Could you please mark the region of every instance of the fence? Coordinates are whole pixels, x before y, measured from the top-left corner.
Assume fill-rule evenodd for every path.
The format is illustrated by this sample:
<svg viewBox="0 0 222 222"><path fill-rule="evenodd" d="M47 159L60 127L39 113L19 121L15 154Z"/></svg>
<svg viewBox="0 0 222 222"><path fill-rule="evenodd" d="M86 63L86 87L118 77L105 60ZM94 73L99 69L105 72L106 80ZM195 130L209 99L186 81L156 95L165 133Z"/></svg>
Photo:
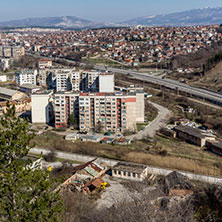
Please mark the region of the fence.
<svg viewBox="0 0 222 222"><path fill-rule="evenodd" d="M105 163L109 166L113 166L119 162L120 161L110 159L102 158L94 156L89 156L85 155L68 153L66 152L62 152L56 151L56 156L59 158L73 161L82 162L88 162L96 158ZM176 171L186 176L191 180L194 180L208 183L213 184L222 184L222 178L197 174L181 171L178 170ZM165 176L172 172L173 170L149 166L147 166L148 172L148 174L160 175ZM45 155L51 152L49 150L41 148L33 148L30 150L30 154L32 154L41 155L39 154Z"/></svg>

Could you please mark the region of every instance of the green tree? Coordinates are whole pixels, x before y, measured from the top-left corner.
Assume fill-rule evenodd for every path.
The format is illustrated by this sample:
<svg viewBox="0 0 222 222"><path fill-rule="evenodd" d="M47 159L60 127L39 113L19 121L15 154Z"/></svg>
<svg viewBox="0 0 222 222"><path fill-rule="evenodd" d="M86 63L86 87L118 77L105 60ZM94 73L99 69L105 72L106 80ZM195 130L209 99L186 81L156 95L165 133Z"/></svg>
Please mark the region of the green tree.
<svg viewBox="0 0 222 222"><path fill-rule="evenodd" d="M9 102L7 105L7 110L1 118L0 121L0 221L11 221L15 222L20 221L44 222L51 221L60 221L59 216L62 211L63 207L59 193L52 192L53 190L53 183L49 178L49 172L40 169L40 164L34 163L31 159L27 159L27 155L30 149L30 142L33 136L29 131L28 122L15 116L15 106L10 107Z"/></svg>
<svg viewBox="0 0 222 222"><path fill-rule="evenodd" d="M69 126L71 126L75 128L76 129L78 129L79 125L79 121L77 117L76 117L74 113L72 113L69 118L68 122Z"/></svg>

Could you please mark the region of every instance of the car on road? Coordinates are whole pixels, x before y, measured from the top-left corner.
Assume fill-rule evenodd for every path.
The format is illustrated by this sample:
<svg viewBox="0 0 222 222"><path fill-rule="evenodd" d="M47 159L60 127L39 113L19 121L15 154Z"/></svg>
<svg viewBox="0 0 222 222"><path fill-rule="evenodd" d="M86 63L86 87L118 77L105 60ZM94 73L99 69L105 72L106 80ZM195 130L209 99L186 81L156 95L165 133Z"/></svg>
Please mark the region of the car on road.
<svg viewBox="0 0 222 222"><path fill-rule="evenodd" d="M104 132L104 136L111 136L111 133L110 132L106 132L105 134Z"/></svg>

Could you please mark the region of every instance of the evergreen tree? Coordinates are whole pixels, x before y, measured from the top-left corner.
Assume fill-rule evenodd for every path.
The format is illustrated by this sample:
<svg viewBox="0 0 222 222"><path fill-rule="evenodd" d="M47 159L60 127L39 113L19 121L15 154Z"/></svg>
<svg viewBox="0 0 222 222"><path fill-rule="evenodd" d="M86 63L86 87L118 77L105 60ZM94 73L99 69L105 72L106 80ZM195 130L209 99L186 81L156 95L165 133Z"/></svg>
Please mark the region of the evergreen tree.
<svg viewBox="0 0 222 222"><path fill-rule="evenodd" d="M71 114L68 120L68 123L71 128L71 125L74 129L78 129L79 125L79 123L78 118L74 115L76 114L72 113Z"/></svg>
<svg viewBox="0 0 222 222"><path fill-rule="evenodd" d="M33 136L29 131L28 122L15 116L15 106L10 107L8 102L6 111L0 119L0 221L11 221L15 222L20 221L44 222L51 221L59 221L59 215L62 211L63 207L59 193L52 192L53 190L53 183L49 178L49 172L41 170L39 164L34 164L31 159L27 159L27 155L30 149L30 142Z"/></svg>

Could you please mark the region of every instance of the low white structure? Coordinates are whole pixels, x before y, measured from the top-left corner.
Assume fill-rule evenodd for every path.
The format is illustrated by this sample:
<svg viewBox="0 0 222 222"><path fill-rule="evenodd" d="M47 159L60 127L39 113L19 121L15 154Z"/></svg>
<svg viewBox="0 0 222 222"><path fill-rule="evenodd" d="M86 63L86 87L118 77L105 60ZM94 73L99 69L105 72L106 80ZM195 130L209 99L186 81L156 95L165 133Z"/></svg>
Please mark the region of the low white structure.
<svg viewBox="0 0 222 222"><path fill-rule="evenodd" d="M80 136L76 133L73 133L65 136L65 140L74 141L78 139L79 137Z"/></svg>
<svg viewBox="0 0 222 222"><path fill-rule="evenodd" d="M49 124L53 117L53 107L51 101L52 103L52 96L53 92L51 91L44 91L44 92L32 94L31 98L32 106L32 123L36 123Z"/></svg>
<svg viewBox="0 0 222 222"><path fill-rule="evenodd" d="M7 80L7 75L0 75L0 82L6 82Z"/></svg>
<svg viewBox="0 0 222 222"><path fill-rule="evenodd" d="M148 167L145 165L136 164L132 163L124 162L120 162L113 166L112 172L112 176L117 177L123 179L127 179L139 181L143 181L148 175Z"/></svg>

